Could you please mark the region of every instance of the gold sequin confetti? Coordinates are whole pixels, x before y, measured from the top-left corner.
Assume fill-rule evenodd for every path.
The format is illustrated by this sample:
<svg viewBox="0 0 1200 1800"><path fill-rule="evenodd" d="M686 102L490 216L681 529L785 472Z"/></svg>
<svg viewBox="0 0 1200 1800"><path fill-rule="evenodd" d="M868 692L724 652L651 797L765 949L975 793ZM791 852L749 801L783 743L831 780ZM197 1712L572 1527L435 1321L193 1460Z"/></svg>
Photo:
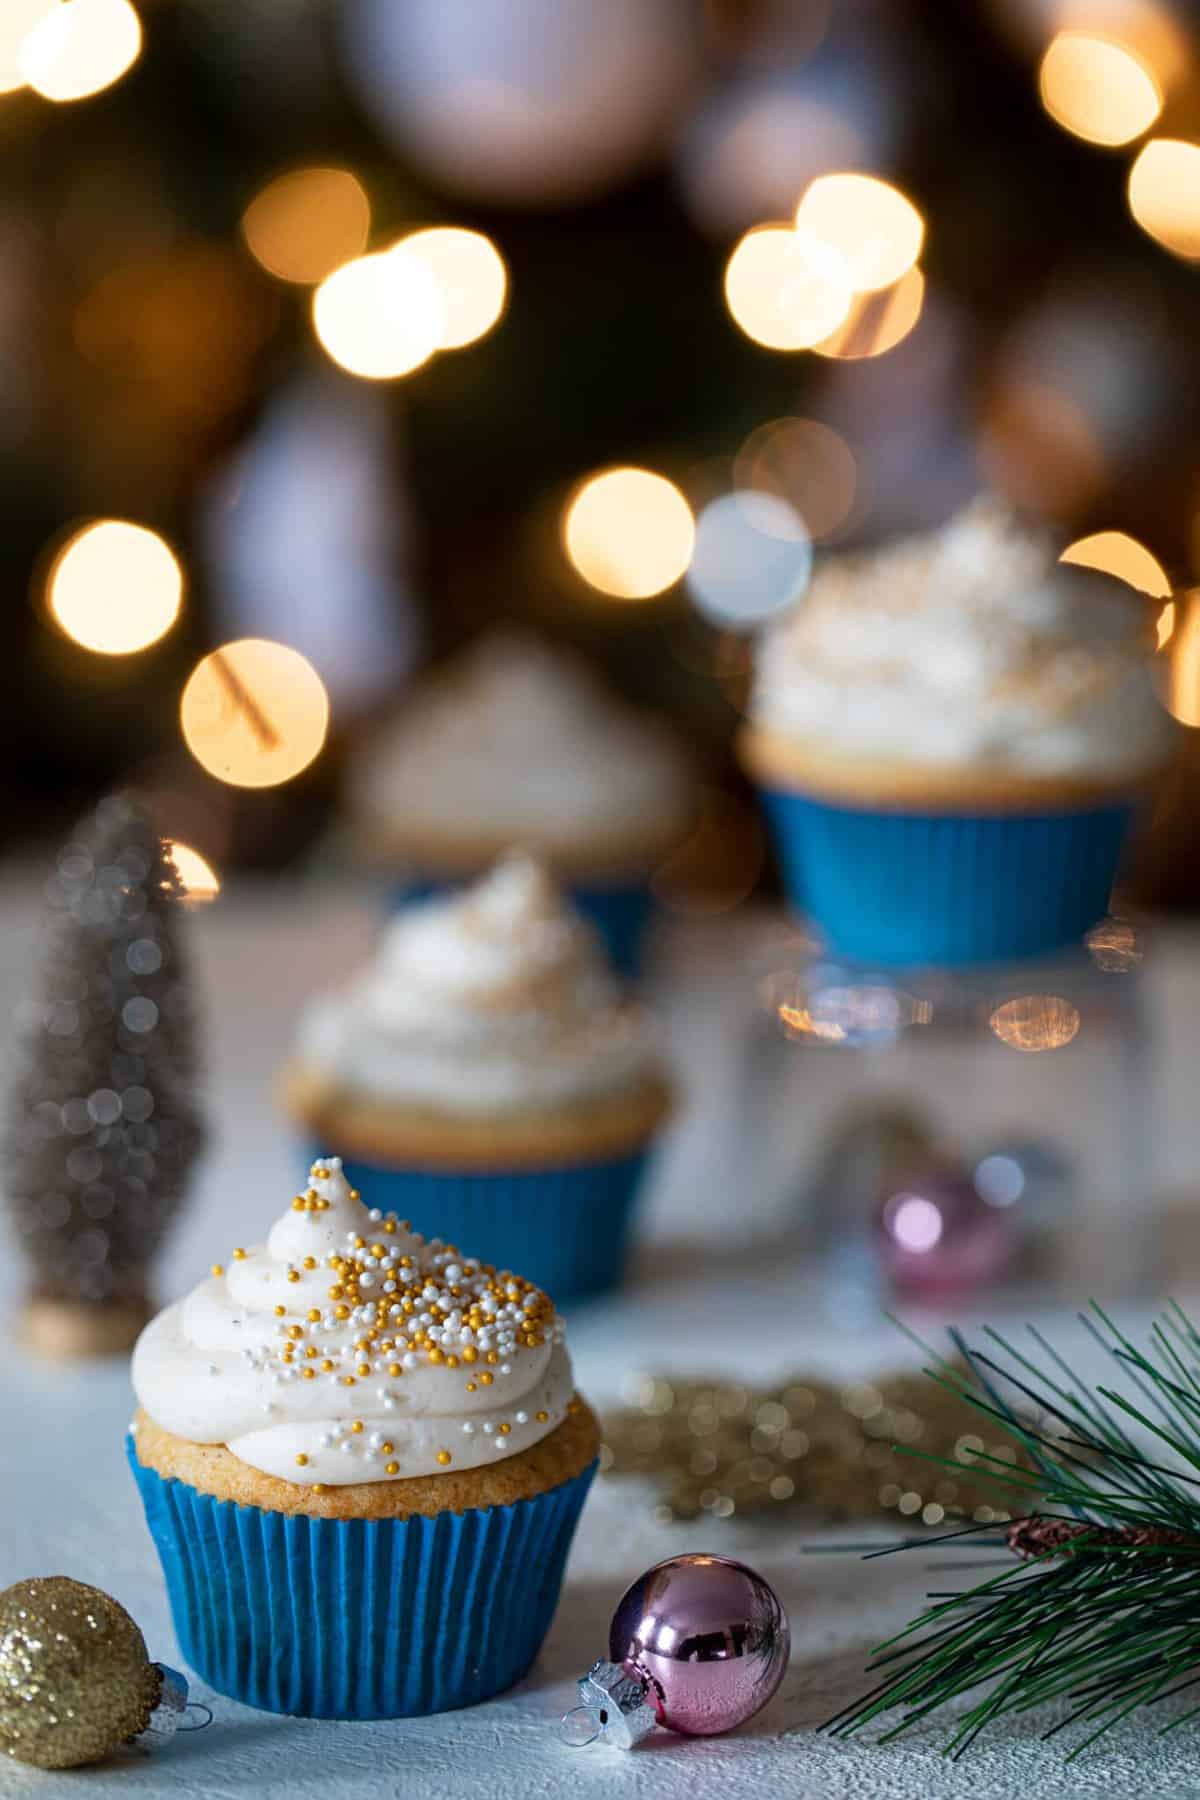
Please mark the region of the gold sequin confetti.
<svg viewBox="0 0 1200 1800"><path fill-rule="evenodd" d="M765 1390L728 1382L638 1374L626 1382L626 1406L605 1418L599 1468L605 1475L650 1477L659 1489L654 1515L665 1520L799 1511L840 1520L892 1512L908 1524L938 1525L952 1519L1001 1522L1009 1515L994 1508L996 1488L983 1464L980 1478L927 1461L926 1456L968 1462L983 1454L1026 1468L1027 1460L997 1426L981 1437L977 1411L916 1371L843 1385L797 1376Z"/></svg>

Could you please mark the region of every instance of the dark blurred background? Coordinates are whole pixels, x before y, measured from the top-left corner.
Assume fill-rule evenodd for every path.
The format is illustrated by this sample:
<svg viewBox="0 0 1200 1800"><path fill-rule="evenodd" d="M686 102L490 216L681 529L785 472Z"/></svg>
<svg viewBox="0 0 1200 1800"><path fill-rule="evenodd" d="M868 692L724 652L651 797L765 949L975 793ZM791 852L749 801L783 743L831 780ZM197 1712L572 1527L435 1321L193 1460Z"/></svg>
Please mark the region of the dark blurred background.
<svg viewBox="0 0 1200 1800"><path fill-rule="evenodd" d="M1141 587L1162 642L1163 696L1186 726L1200 721L1200 641L1185 590L1200 577L1197 284L1200 249L1200 26L1190 8L1149 0L258 0L6 0L0 23L0 488L7 795L1 830L8 851L55 830L99 788L133 774L154 793L165 830L225 868L291 864L330 824L346 743L404 693L413 674L499 622L522 621L587 653L626 694L675 718L738 806L729 746L743 695L754 600L732 620L671 575L671 515L598 509L628 577L617 595L563 541L563 514L588 478L618 464L673 482L695 516L724 493L758 487L785 499L821 551L935 523L984 485L1078 539L1112 533L1081 553ZM185 748L180 694L202 656L245 636L292 645L311 662L330 699L328 744L285 786L255 788L213 779ZM873 174L909 200L926 228L918 259L813 336L831 279L821 259L774 276L766 245L740 289L725 272L745 232L791 221L811 182L849 170ZM431 227L461 227L488 240L439 240L381 325L368 286L313 289L341 265ZM1145 897L1187 906L1196 899L1192 783L1181 777L1141 858ZM429 356L420 307L449 281L468 342ZM887 254L894 226L846 191L841 222ZM267 667L227 689L254 721L282 677ZM92 532L107 519L145 527L168 546ZM347 371L374 355L383 332L383 380ZM496 252L508 272L505 305L495 313Z"/></svg>

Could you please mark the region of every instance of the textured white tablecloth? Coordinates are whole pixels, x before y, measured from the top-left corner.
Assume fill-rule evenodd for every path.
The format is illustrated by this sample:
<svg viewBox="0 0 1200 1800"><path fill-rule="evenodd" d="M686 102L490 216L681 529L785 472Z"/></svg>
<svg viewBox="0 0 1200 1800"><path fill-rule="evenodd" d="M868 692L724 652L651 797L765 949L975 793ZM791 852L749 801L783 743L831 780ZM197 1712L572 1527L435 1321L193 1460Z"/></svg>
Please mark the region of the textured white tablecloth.
<svg viewBox="0 0 1200 1800"><path fill-rule="evenodd" d="M1159 1740L1144 1722L1127 1726L1073 1769L1026 1724L1005 1726L958 1766L944 1761L936 1729L891 1747L819 1737L815 1725L861 1687L864 1651L913 1613L937 1551L865 1565L854 1556L803 1556L800 1528L658 1524L637 1485L599 1480L582 1521L554 1629L534 1670L516 1692L470 1711L393 1724L343 1725L280 1719L214 1699L214 1724L151 1757L127 1756L86 1774L43 1775L0 1760L0 1797L173 1793L181 1800L242 1800L247 1794L335 1800L369 1794L417 1800L532 1800L561 1793L654 1800L876 1797L1124 1797L1200 1794L1200 1740L1183 1732ZM739 961L715 927L683 934L666 959L668 1029L691 1078L697 1108L662 1164L638 1281L620 1301L575 1318L570 1335L581 1386L600 1404L613 1399L630 1367L711 1370L767 1379L797 1367L854 1376L903 1360L906 1351L887 1325L833 1331L801 1267L768 1251L732 1258L732 1245L756 1234L768 1244L786 1189L761 1165L757 1182L733 1178L743 1159L735 1140L740 1091L729 1066L741 1039L721 982L739 984ZM331 896L288 907L262 895L227 899L195 921L211 1037L210 1082L219 1137L160 1275L164 1294L185 1288L252 1218L269 1223L294 1183L291 1151L270 1106L270 1080L303 995L362 955L372 925L360 906ZM557 1718L573 1701L573 1677L604 1651L608 1618L623 1587L649 1563L686 1547L740 1553L777 1584L793 1623L794 1659L779 1695L758 1719L727 1739L684 1741L662 1732L636 1752L569 1749L557 1739ZM36 1573L68 1573L111 1590L141 1623L154 1656L177 1659L164 1592L122 1453L130 1397L124 1365L37 1367L16 1357L0 1379L0 1584ZM6 1017L25 977L32 895L20 886L0 896L0 1014ZM1158 1052L1175 1071L1200 960L1179 949L1159 995ZM1179 1181L1191 1166L1200 1129L1187 1062L1164 1097L1176 1124L1160 1145L1162 1179ZM0 1261L0 1305L16 1300L20 1275L9 1256ZM702 1241L726 1246L716 1259L696 1253Z"/></svg>

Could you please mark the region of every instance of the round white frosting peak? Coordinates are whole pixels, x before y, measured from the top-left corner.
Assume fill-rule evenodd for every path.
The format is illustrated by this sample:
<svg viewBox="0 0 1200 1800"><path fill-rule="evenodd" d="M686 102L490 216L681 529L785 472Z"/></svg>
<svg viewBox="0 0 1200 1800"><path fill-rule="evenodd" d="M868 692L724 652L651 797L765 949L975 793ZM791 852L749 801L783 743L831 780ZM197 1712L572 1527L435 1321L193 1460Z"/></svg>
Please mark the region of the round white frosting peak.
<svg viewBox="0 0 1200 1800"><path fill-rule="evenodd" d="M429 676L398 718L371 743L351 772L351 799L366 821L409 842L418 862L423 848L435 854L448 836L483 848L518 841L565 865L618 858L622 845L668 844L686 832L692 809L692 775L686 758L668 731L606 692L581 658L517 632L497 632L473 646L448 667Z"/></svg>
<svg viewBox="0 0 1200 1800"><path fill-rule="evenodd" d="M1050 536L1021 527L1002 505L984 498L940 529L872 552L830 557L795 613L766 633L759 647L752 712L756 723L772 731L850 754L946 765L1008 767L1025 772L1088 777L1139 773L1165 759L1172 739L1172 724L1155 696L1150 668L1154 617L1141 597L1105 575L1059 563Z"/></svg>
<svg viewBox="0 0 1200 1800"><path fill-rule="evenodd" d="M141 1406L160 1426L192 1442L221 1444L262 1472L299 1484L344 1485L475 1468L530 1447L561 1423L573 1398L573 1379L559 1318L545 1295L517 1276L488 1267L437 1240L426 1241L393 1215L367 1209L345 1180L339 1158L326 1156L313 1165L308 1185L271 1229L265 1246L237 1249L185 1298L164 1310L146 1328L133 1352L133 1383Z"/></svg>
<svg viewBox="0 0 1200 1800"><path fill-rule="evenodd" d="M571 908L540 864L517 852L502 859L482 881L467 890L410 905L390 922L372 964L341 993L319 999L302 1016L299 1044L301 1062L359 1095L476 1116L559 1106L631 1090L659 1072L658 1051L648 1017L624 994L591 927Z"/></svg>

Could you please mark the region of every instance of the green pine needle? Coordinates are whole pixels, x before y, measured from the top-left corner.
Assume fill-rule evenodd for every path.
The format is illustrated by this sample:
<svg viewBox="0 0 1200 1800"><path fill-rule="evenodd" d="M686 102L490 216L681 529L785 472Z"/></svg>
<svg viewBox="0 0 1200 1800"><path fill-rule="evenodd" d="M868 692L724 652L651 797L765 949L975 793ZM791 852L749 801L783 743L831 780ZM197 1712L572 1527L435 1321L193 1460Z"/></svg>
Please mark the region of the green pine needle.
<svg viewBox="0 0 1200 1800"><path fill-rule="evenodd" d="M984 1454L965 1461L926 1458L1011 1489L1026 1518L1066 1520L1080 1529L1068 1547L1021 1560L1009 1556L997 1572L969 1589L933 1596L921 1616L875 1650L869 1669L878 1684L824 1727L844 1736L899 1710L881 1740L896 1738L955 1699L977 1696L955 1720L945 1751L956 1759L996 1719L1058 1702L1069 1709L1043 1736L1075 1735L1069 1761L1130 1713L1193 1687L1200 1677L1200 1333L1175 1303L1153 1327L1148 1350L1140 1350L1095 1303L1081 1320L1133 1393L1084 1381L1031 1325L1031 1355L989 1329L985 1348L971 1350L956 1332L950 1337L965 1369L937 1357L927 1374L1004 1428L1033 1465L1026 1471ZM1105 1542L1114 1529L1183 1537L1184 1541ZM1200 1717L1199 1704L1162 1726L1172 1731ZM969 1528L937 1540L979 1545Z"/></svg>

